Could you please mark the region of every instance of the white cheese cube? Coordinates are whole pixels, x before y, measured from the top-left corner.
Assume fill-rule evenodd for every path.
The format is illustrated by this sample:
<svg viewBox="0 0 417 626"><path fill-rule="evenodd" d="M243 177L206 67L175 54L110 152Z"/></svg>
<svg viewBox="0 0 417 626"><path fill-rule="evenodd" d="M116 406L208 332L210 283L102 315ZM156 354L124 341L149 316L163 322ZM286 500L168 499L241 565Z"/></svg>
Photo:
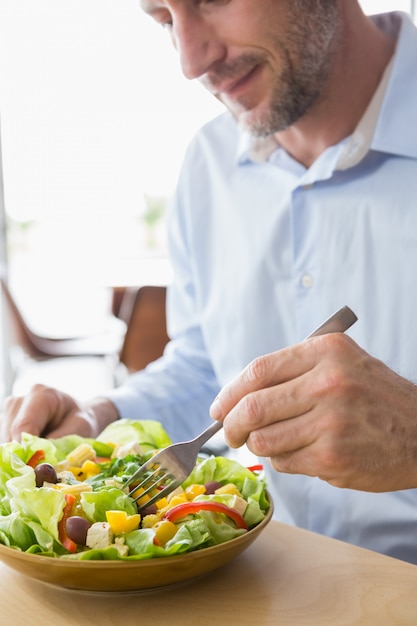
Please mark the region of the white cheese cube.
<svg viewBox="0 0 417 626"><path fill-rule="evenodd" d="M107 547L113 543L114 538L114 534L110 526L107 522L96 522L89 528L87 533L86 544L89 548L94 549L103 549Z"/></svg>
<svg viewBox="0 0 417 626"><path fill-rule="evenodd" d="M230 506L235 510L242 516L243 516L245 512L248 505L247 503L242 497L238 496L234 496Z"/></svg>

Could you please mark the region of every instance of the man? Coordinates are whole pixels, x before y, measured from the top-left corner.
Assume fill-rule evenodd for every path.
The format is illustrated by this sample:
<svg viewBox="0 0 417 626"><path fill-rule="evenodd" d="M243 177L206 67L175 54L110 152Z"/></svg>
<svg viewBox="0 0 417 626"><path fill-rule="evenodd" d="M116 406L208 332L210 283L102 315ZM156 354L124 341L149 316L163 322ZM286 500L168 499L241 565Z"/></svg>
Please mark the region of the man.
<svg viewBox="0 0 417 626"><path fill-rule="evenodd" d="M227 0L194 2L190 0L142 0L143 9L169 31L186 77L199 79L229 110L200 131L187 152L169 220L170 249L175 278L168 294L169 333L172 338L162 359L129 378L124 385L85 407L59 391L37 386L26 397L8 399L4 427L7 437L17 437L25 430L55 437L71 432L94 436L108 423L120 417L160 419L174 439L188 438L207 426L209 406L213 419L224 419L225 436L232 447L246 443L253 452L271 460L264 463L279 519L417 563L417 387L415 271L417 264L417 82L416 77L417 31L406 15L392 14L369 20L354 0ZM302 341L321 322L345 303L354 310L360 319L347 335L336 334Z"/></svg>

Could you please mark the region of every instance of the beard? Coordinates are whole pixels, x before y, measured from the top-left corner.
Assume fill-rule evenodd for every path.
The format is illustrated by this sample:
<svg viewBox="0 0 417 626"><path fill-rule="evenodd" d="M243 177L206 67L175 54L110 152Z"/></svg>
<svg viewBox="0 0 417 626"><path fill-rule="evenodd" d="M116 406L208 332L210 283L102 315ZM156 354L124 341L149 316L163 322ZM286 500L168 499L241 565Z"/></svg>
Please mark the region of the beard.
<svg viewBox="0 0 417 626"><path fill-rule="evenodd" d="M288 26L284 36L277 37L272 33L269 38L269 49L278 50L281 62L280 72L273 75L270 98L268 103L252 110L250 100L246 101L243 95L238 101L238 112L229 107L239 124L255 137L264 137L285 130L304 116L323 93L331 71L336 45L340 40L341 25L338 5L335 0L317 0L311 3L304 0L291 0L288 4L287 22ZM268 62L267 55L245 54L218 71L222 78L242 75L244 68L250 68Z"/></svg>

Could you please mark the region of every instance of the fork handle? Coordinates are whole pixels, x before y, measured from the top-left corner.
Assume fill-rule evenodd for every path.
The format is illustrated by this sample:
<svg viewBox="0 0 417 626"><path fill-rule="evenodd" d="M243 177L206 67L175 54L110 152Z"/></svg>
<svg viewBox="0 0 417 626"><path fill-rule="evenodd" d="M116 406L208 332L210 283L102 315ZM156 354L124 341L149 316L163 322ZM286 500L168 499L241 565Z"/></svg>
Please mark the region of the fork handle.
<svg viewBox="0 0 417 626"><path fill-rule="evenodd" d="M309 335L305 340L306 340L314 336L337 332L344 332L354 324L358 319L356 315L348 306L344 306L332 315Z"/></svg>
<svg viewBox="0 0 417 626"><path fill-rule="evenodd" d="M190 441L198 443L201 447L223 427L223 422L215 421L206 429L199 435L195 438Z"/></svg>
<svg viewBox="0 0 417 626"><path fill-rule="evenodd" d="M344 332L354 324L358 319L356 315L348 306L344 306L332 315L309 335L308 335L304 341L312 337L335 332ZM192 441L198 443L202 446L223 427L223 422L216 421L194 439Z"/></svg>

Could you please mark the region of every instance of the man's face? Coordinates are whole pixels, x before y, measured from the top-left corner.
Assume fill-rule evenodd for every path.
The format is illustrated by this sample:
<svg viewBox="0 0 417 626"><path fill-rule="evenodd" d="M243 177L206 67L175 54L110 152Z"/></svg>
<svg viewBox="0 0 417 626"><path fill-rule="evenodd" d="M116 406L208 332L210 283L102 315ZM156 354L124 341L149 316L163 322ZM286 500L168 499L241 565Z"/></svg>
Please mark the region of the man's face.
<svg viewBox="0 0 417 626"><path fill-rule="evenodd" d="M240 124L256 136L265 136L286 129L302 117L323 91L329 74L334 50L339 41L340 31L340 9L338 0L142 0L142 8L170 30L173 43L179 54L183 73L189 78L196 78L231 111Z"/></svg>

